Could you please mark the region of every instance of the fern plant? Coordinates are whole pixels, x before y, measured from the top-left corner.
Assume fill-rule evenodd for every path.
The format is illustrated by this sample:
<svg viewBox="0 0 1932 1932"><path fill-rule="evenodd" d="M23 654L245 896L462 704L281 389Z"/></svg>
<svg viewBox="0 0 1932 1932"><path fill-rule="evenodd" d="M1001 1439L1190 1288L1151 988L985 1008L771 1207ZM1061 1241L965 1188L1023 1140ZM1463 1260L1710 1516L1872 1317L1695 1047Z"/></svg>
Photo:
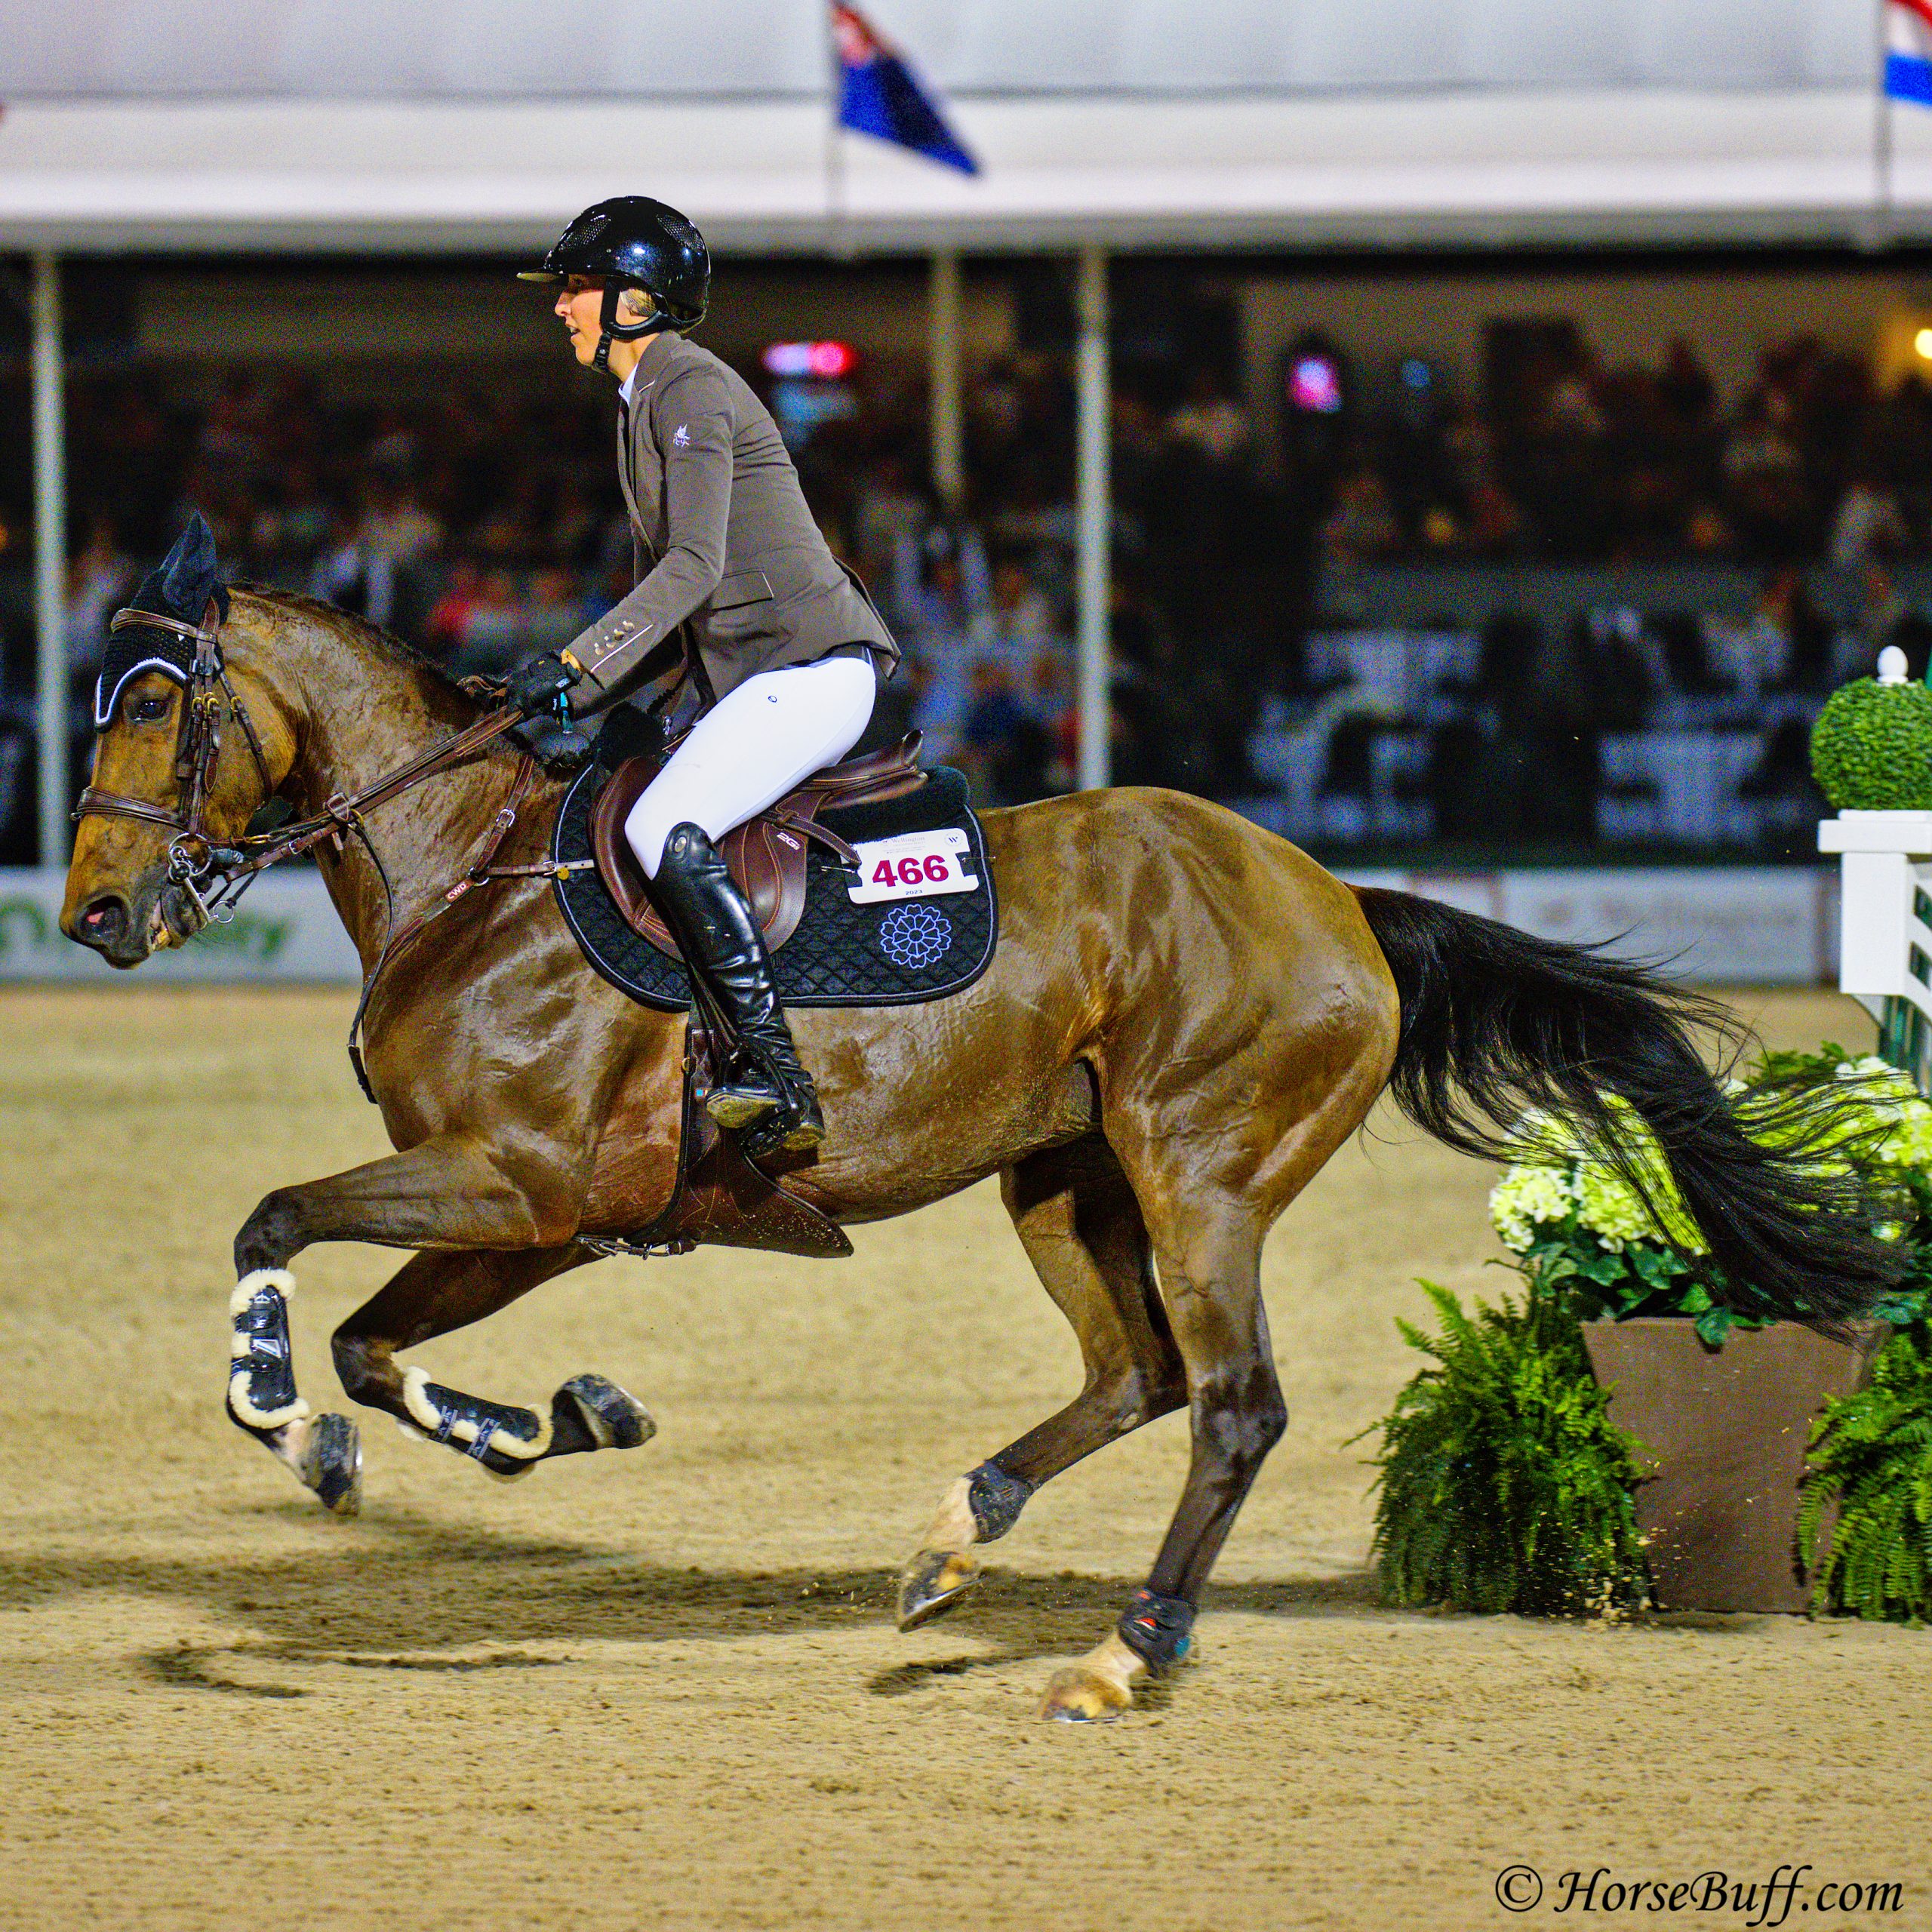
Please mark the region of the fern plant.
<svg viewBox="0 0 1932 1932"><path fill-rule="evenodd" d="M1636 1442L1608 1420L1608 1394L1592 1380L1574 1314L1554 1284L1531 1267L1524 1301L1463 1311L1452 1293L1435 1284L1421 1282L1441 1321L1438 1337L1399 1322L1404 1338L1435 1362L1414 1377L1382 1424L1374 1550L1384 1601L1410 1607L1436 1603L1481 1613L1594 1614L1642 1604L1648 1580L1632 1501L1640 1475Z"/></svg>
<svg viewBox="0 0 1932 1932"><path fill-rule="evenodd" d="M1878 1358L1871 1386L1857 1395L1832 1404L1816 1429L1798 1529L1799 1548L1812 1552L1817 1567L1814 1606L1867 1618L1921 1623L1932 1618L1932 1362L1923 1325L1894 1337ZM1823 1518L1834 1503L1840 1512L1829 1551L1817 1556Z"/></svg>

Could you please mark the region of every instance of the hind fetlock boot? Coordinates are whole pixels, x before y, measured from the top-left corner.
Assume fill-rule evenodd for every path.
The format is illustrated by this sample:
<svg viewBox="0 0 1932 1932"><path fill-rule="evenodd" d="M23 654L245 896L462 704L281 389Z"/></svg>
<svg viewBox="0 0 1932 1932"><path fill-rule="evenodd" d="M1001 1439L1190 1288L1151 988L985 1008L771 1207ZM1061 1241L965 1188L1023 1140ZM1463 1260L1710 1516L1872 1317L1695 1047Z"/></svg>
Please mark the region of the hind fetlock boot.
<svg viewBox="0 0 1932 1932"><path fill-rule="evenodd" d="M737 1035L740 1051L732 1067L706 1097L706 1110L719 1126L739 1131L743 1149L753 1157L811 1149L823 1140L823 1123L814 1083L801 1064L778 998L771 964L761 932L723 860L700 826L685 822L669 833L653 884L653 894L694 974L701 975Z"/></svg>

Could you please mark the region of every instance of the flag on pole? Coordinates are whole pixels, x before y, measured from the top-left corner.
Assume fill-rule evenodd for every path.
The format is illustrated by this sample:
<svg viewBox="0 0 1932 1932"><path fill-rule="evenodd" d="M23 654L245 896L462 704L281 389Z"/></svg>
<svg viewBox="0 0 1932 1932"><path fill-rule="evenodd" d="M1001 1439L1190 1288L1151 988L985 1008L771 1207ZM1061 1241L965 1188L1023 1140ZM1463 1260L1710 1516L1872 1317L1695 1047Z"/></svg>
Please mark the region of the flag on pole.
<svg viewBox="0 0 1932 1932"><path fill-rule="evenodd" d="M949 129L930 90L922 85L899 52L880 37L856 8L835 0L831 6L832 31L840 81L838 125L912 150L971 175L978 174L979 163ZM1927 8L1932 11L1932 0L1923 0Z"/></svg>
<svg viewBox="0 0 1932 1932"><path fill-rule="evenodd" d="M1886 56L1884 68L1884 92L1890 97L1932 106L1932 0L1885 0L1887 17Z"/></svg>

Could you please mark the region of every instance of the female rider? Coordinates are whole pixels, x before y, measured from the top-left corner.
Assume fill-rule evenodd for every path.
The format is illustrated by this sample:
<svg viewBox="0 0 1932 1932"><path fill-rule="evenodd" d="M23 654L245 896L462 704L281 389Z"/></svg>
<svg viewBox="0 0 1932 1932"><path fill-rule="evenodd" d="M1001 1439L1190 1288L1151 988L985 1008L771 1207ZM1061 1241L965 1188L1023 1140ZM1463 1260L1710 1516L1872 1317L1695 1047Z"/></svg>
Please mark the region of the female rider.
<svg viewBox="0 0 1932 1932"><path fill-rule="evenodd" d="M720 1125L746 1130L742 1144L752 1155L815 1146L824 1134L815 1088L797 1058L758 927L716 850L716 841L850 749L866 730L880 678L897 666L897 648L857 580L835 559L806 506L794 468L771 417L745 382L721 359L684 339L705 314L710 268L703 238L683 216L648 197L620 197L586 210L525 278L560 284L555 305L580 361L620 382L618 472L633 535L637 582L629 595L565 649L525 664L508 682L530 721L519 731L546 761L562 761L586 748L571 724L675 668L692 681L702 703L698 721L627 817L624 831L693 973L701 973L737 1032L741 1052L706 1103Z"/></svg>

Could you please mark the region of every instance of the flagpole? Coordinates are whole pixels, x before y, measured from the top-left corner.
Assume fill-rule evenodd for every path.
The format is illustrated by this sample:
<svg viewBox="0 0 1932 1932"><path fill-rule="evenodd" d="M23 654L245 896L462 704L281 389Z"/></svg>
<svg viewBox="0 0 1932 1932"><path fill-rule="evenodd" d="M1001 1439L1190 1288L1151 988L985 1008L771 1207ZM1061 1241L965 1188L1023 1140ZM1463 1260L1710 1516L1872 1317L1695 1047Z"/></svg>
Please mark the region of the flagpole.
<svg viewBox="0 0 1932 1932"><path fill-rule="evenodd" d="M1893 238L1894 192L1894 125L1892 105L1886 79L1889 50L1889 8L1893 0L1876 0L1876 94L1874 134L1874 210L1870 247L1880 251L1890 247Z"/></svg>
<svg viewBox="0 0 1932 1932"><path fill-rule="evenodd" d="M828 0L812 0L812 4L825 6L829 88L824 163L828 251L835 259L851 260L854 253L850 234L841 110L844 69L838 48L836 26Z"/></svg>

